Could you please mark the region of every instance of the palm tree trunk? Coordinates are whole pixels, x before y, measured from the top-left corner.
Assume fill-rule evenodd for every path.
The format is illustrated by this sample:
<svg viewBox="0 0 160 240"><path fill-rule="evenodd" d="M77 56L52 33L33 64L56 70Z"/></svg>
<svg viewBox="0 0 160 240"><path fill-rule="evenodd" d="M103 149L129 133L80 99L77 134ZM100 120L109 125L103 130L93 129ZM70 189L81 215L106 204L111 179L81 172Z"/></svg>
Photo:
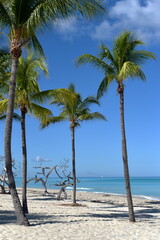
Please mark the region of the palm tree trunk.
<svg viewBox="0 0 160 240"><path fill-rule="evenodd" d="M129 171L128 162L127 149L126 138L125 129L124 112L124 90L122 85L122 91L120 91L120 117L121 123L122 141L122 153L123 163L124 171L125 183L127 198L129 214L129 221L131 222L135 222L135 218L134 214L133 205L132 197L130 183Z"/></svg>
<svg viewBox="0 0 160 240"><path fill-rule="evenodd" d="M72 169L73 185L73 203L76 203L76 174L75 159L75 129L73 125L71 128L72 145Z"/></svg>
<svg viewBox="0 0 160 240"><path fill-rule="evenodd" d="M11 145L12 125L12 121L14 106L15 87L16 85L16 75L18 67L18 57L12 57L12 63L11 74L9 91L9 95L7 111L6 119L5 134L5 160L7 175L8 175L9 187L12 198L13 203L15 210L16 215L18 224L20 225L24 225L28 226L30 224L29 223L24 213L23 212L19 197L17 191L13 174L12 167Z"/></svg>
<svg viewBox="0 0 160 240"><path fill-rule="evenodd" d="M21 111L21 123L22 139L22 147L23 163L23 169L22 174L23 172L22 181L22 203L23 211L24 213L28 213L27 198L27 154L26 139L25 122L25 114L26 114L22 109Z"/></svg>

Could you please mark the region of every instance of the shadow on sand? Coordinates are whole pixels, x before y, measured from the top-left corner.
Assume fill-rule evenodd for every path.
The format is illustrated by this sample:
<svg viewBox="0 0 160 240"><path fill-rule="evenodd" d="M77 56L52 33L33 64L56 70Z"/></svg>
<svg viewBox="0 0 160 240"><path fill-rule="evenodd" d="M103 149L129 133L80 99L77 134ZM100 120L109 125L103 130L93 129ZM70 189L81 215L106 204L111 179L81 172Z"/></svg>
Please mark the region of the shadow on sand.
<svg viewBox="0 0 160 240"><path fill-rule="evenodd" d="M14 211L6 211L0 210L0 225L3 224L15 224L17 223L16 216ZM53 220L53 215L49 215L37 214L28 214L27 217L29 221L32 220L37 220L41 222L40 224L46 223L46 220L50 218L50 219L52 218ZM53 221L48 221L48 223L50 223ZM33 225L37 225L39 224L35 224Z"/></svg>
<svg viewBox="0 0 160 240"><path fill-rule="evenodd" d="M95 213L88 212L81 214L69 214L63 214L63 209L62 207L62 212L59 216L48 214L33 214L29 213L27 216L28 220L31 222L31 226L56 223L68 223L69 218L74 220L69 221L69 223L83 222L88 221L94 221L95 219L101 221L111 221L115 219L115 218L120 221L128 221L128 213L126 210L122 209L126 205L122 204L116 204L116 202L111 202L113 201L108 202L102 201L102 208L101 206L96 209L98 211ZM135 215L136 219L140 221L151 222L151 219L160 219L160 210L157 205L160 202L154 201L150 201L152 202L146 202L145 205L141 206L135 206L143 209L135 210ZM10 211L4 210L0 207L0 225L3 224L16 224L16 218L15 213L14 211ZM53 200L53 197L47 197L43 198L35 198L35 200L48 201ZM95 202L100 203L100 201L94 201L94 200L90 202ZM109 204L111 206L106 206ZM105 207L105 203L107 204ZM78 206L78 208L80 207L82 206ZM62 205L65 206L65 204ZM82 207L84 207L83 204ZM61 205L60 203L59 206Z"/></svg>

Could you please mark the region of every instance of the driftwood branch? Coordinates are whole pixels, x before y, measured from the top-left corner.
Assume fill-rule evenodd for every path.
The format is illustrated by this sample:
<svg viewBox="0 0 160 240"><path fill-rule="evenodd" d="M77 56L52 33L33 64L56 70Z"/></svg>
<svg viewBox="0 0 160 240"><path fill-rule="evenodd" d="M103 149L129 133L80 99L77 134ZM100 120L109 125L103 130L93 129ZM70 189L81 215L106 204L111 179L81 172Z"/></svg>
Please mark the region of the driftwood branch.
<svg viewBox="0 0 160 240"><path fill-rule="evenodd" d="M1 181L0 185L1 191L0 193L3 194L7 194L5 187L5 183L8 187L9 184L6 179L6 176L4 175L0 175L0 183ZM1 185L1 183L2 183L2 184Z"/></svg>
<svg viewBox="0 0 160 240"><path fill-rule="evenodd" d="M0 157L0 161L1 167L0 172L1 170L0 177L0 182L1 194L5 194L9 192L10 193L9 189L9 185L8 180L7 173L4 161L5 161L5 157L1 156ZM19 168L19 165L18 167L16 166L17 162L14 160L16 159L12 159L12 166L14 170L13 174L16 176L16 173ZM5 187L7 184L8 192L6 192L6 188Z"/></svg>
<svg viewBox="0 0 160 240"><path fill-rule="evenodd" d="M67 199L66 187L70 186L74 186L73 185L72 183L66 183L68 184L60 185L56 184L56 186L62 186L59 191L57 195L57 200L61 200L61 196L63 192L64 195L64 199Z"/></svg>
<svg viewBox="0 0 160 240"><path fill-rule="evenodd" d="M66 188L69 186L73 186L73 183L71 182L73 179L74 178L69 175L71 175L71 171L68 175L64 172L66 171L62 171L62 172L66 179L56 184L53 185L58 186L60 186L61 187L57 195L57 200L61 200L62 199L61 196L63 192L64 196L64 199L68 199L67 198ZM56 168L55 171L59 178L63 179L63 177L61 177ZM77 180L78 182L78 179Z"/></svg>
<svg viewBox="0 0 160 240"><path fill-rule="evenodd" d="M32 182L30 181L35 181L35 183L41 182L43 186L44 190L43 196L44 195L50 194L49 193L47 189L47 183L49 175L53 172L52 171L58 166L53 166L55 167L35 167L33 168L38 168L39 170L39 168L43 171L41 172L36 173L39 174L43 175L43 177L37 177L37 175L35 175L35 177L28 180L27 183ZM47 172L46 174L46 170L50 170Z"/></svg>

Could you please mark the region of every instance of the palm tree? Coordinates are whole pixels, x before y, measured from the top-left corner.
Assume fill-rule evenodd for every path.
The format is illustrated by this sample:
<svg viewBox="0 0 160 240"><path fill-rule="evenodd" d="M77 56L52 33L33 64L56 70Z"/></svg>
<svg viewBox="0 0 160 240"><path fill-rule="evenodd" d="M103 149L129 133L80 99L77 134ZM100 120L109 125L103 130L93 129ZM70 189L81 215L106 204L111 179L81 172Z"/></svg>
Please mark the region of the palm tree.
<svg viewBox="0 0 160 240"><path fill-rule="evenodd" d="M41 120L46 117L51 116L51 111L37 104L36 103L36 99L34 95L41 92L40 91L39 86L37 81L40 75L40 71L38 70L42 70L47 76L48 72L47 67L43 57L34 57L32 53L26 58L19 57L19 66L17 74L15 96L15 109L20 109L21 115L21 120L22 142L22 147L23 163L22 186L22 203L23 211L24 213L28 213L27 201L27 155L26 132L26 128L25 123L26 117L26 113L32 114L37 118ZM0 101L0 109L1 111L5 111L7 107L7 105L8 99L3 99L5 100Z"/></svg>
<svg viewBox="0 0 160 240"><path fill-rule="evenodd" d="M27 201L27 192L26 194L27 186L27 153L26 134L25 117L28 112L38 118L41 119L46 116L50 115L51 113L48 109L44 108L39 105L36 104L36 99L33 100L33 97L35 94L40 92L39 86L37 81L39 76L39 70L42 70L45 74L49 74L48 73L47 67L43 58L41 57L33 57L33 54L31 54L25 59L21 57L19 59L19 66L16 80L17 82L15 94L16 98L15 99L15 108L19 108L21 113L21 119L22 141L22 148L23 162L22 193L22 203L23 211L24 213L28 213Z"/></svg>
<svg viewBox="0 0 160 240"><path fill-rule="evenodd" d="M78 13L85 17L91 17L98 13L103 12L104 8L99 0L84 0L80 1L74 0L69 1L63 0L62 1L56 0L14 0L10 1L6 0L0 0L0 25L5 27L9 32L11 44L10 47L10 51L12 58L12 62L9 93L9 97L7 113L6 121L5 134L5 156L6 166L9 182L9 186L15 210L18 224L23 225L29 225L28 221L22 210L21 204L17 192L15 182L12 170L11 144L12 124L12 118L13 114L15 93L16 77L18 66L18 60L22 53L22 49L26 44L31 45L42 53L43 51L41 46L36 36L37 30L43 29L53 21L55 21L61 18L68 18Z"/></svg>
<svg viewBox="0 0 160 240"><path fill-rule="evenodd" d="M119 36L114 42L113 47L111 52L102 42L100 47L100 51L98 57L88 54L82 55L76 59L78 65L89 63L93 64L98 69L102 70L105 76L100 85L97 94L98 98L101 97L108 88L109 85L115 80L118 86L117 92L120 96L120 119L121 123L122 143L122 157L123 161L125 182L127 197L129 212L129 221L134 222L135 220L132 199L130 184L129 172L128 163L127 149L125 129L124 108L124 81L129 78L133 78L135 77L140 79L145 80L145 75L140 66L143 63L148 59L151 58L155 59L154 54L150 52L142 50L136 50L137 46L144 43L136 39L134 35L129 32L125 32Z"/></svg>
<svg viewBox="0 0 160 240"><path fill-rule="evenodd" d="M27 190L27 153L26 134L25 117L28 112L33 115L37 118L42 120L44 118L51 115L51 112L47 109L37 104L36 105L36 100L34 97L35 94L40 92L39 86L37 81L39 76L39 70L42 70L45 74L49 74L48 73L47 67L43 58L41 57L37 58L30 54L26 59L22 58L23 57L19 58L19 66L17 74L17 80L16 78L17 83L15 95L16 96L15 101L15 107L19 107L21 114L21 121L22 139L22 143L23 165L23 176L22 181L23 179L22 190L22 205L24 213L28 213L26 190Z"/></svg>
<svg viewBox="0 0 160 240"><path fill-rule="evenodd" d="M88 107L92 104L99 104L97 99L93 97L87 97L86 99L82 100L82 98L80 94L76 92L75 93L75 88L73 84L71 84L68 89L61 89L51 90L52 95L54 100L50 104L55 104L59 106L62 106L62 110L59 116L55 117L50 117L44 122L42 122L42 127L47 127L50 123L54 123L62 121L66 121L66 120L70 122L70 126L72 143L72 166L73 188L73 204L76 204L76 180L75 151L75 128L79 126L80 126L80 122L86 121L89 120L100 119L105 120L105 119L104 115L100 114L99 112L95 112L91 113L91 111Z"/></svg>

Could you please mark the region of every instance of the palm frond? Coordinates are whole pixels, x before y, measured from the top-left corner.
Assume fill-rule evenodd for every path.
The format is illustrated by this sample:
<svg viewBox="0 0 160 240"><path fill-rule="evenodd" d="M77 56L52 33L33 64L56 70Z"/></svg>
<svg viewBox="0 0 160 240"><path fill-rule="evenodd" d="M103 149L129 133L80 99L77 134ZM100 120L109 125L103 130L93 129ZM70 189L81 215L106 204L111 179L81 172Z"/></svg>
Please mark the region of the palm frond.
<svg viewBox="0 0 160 240"><path fill-rule="evenodd" d="M13 113L13 119L19 122L20 120L21 122L21 117L16 113Z"/></svg>
<svg viewBox="0 0 160 240"><path fill-rule="evenodd" d="M138 45L142 45L145 44L141 41L136 39L136 37L133 33L129 32L125 32L122 34L115 40L113 50L113 54L115 59L118 64L119 68L119 70L126 61L130 61L138 65L140 65L144 63L147 59L151 58L156 59L155 55L153 53L143 50L135 50Z"/></svg>
<svg viewBox="0 0 160 240"><path fill-rule="evenodd" d="M6 114L2 114L4 115L0 115L0 120L5 120L6 118Z"/></svg>
<svg viewBox="0 0 160 240"><path fill-rule="evenodd" d="M44 90L46 91L41 91L37 93L32 96L32 100L36 100L34 101L41 103L45 103L52 100L53 98L53 97L55 90Z"/></svg>
<svg viewBox="0 0 160 240"><path fill-rule="evenodd" d="M61 111L58 117L51 117L47 118L45 122L42 123L42 127L44 127L50 124L51 123L53 123L66 120L71 122L71 126L69 127L76 126L80 126L80 121L84 120L99 119L105 119L103 115L97 112L96 112L92 114L90 112L89 106L92 104L99 104L99 103L96 97L90 96L82 100L80 94L75 91L75 87L73 85L68 87L70 88L68 89L55 89L52 95L53 99L51 103L52 104L56 104L57 106L61 106Z"/></svg>
<svg viewBox="0 0 160 240"><path fill-rule="evenodd" d="M33 103L31 103L30 106L29 110L31 114L32 113L34 116L35 117L37 118L41 121L43 121L43 119L47 119L47 118L52 116L52 112L48 109L37 104Z"/></svg>
<svg viewBox="0 0 160 240"><path fill-rule="evenodd" d="M135 51L132 51L128 59L128 61L130 61L138 65L144 64L146 61L147 60L150 58L151 58L155 60L156 60L156 57L154 53L143 50L138 50L140 51L133 50Z"/></svg>
<svg viewBox="0 0 160 240"><path fill-rule="evenodd" d="M38 78L40 74L40 71L42 71L46 74L48 74L48 70L46 64L46 63L42 57L37 57L33 56L33 53L30 53L27 58L24 58L20 57L19 60L19 67L18 69L16 83L17 81L16 87L15 98L15 102L19 104L20 105L26 105L29 107L30 102L32 102L39 103L37 102L43 103L42 98L41 96L41 102L39 99L40 97L36 97L35 95L40 93L40 90L38 82Z"/></svg>
<svg viewBox="0 0 160 240"><path fill-rule="evenodd" d="M40 29L42 30L50 25L53 21L57 21L59 19L66 19L76 15L89 18L99 13L106 12L105 8L101 2L102 1L96 0L61 0L62 1L56 0L49 0L45 1L41 0L35 0L37 1L32 1L32 3L34 2L32 9L28 4L29 8L28 7L30 15L27 16L25 28L28 36L32 36L32 32L36 29Z"/></svg>
<svg viewBox="0 0 160 240"><path fill-rule="evenodd" d="M9 79L10 75L11 61L11 57L9 53L9 49L5 47L1 48L0 49L0 81L5 82L7 82Z"/></svg>
<svg viewBox="0 0 160 240"><path fill-rule="evenodd" d="M75 86L72 82L68 87L68 90L73 91L71 92L75 93Z"/></svg>
<svg viewBox="0 0 160 240"><path fill-rule="evenodd" d="M9 49L6 47L2 47L4 48L0 48L0 57L7 56L9 56Z"/></svg>
<svg viewBox="0 0 160 240"><path fill-rule="evenodd" d="M71 3L73 7L73 12L74 10L73 14L77 13L75 12L80 12L80 14L84 17L90 18L98 14L102 14L102 12L108 13L107 12L105 8L105 5L102 5L102 2L98 0L84 0L80 1L76 0L77 1L73 0L72 0Z"/></svg>
<svg viewBox="0 0 160 240"><path fill-rule="evenodd" d="M63 121L67 120L61 116L58 116L54 117L49 117L45 119L42 120L41 123L40 127L43 129L44 128L51 124L58 123L62 121Z"/></svg>
<svg viewBox="0 0 160 240"><path fill-rule="evenodd" d="M43 56L45 59L45 54L41 44L40 43L34 32L33 32L31 36L31 40L27 46L29 49L33 48L36 52L38 54L41 56Z"/></svg>
<svg viewBox="0 0 160 240"><path fill-rule="evenodd" d="M60 98L63 104L64 99L69 97L69 95L72 95L70 91L64 88L60 88L62 89L54 89L42 91L37 93L33 96L32 95L32 99L33 99L38 102L40 103L44 103L50 101L50 104L56 104L60 102Z"/></svg>
<svg viewBox="0 0 160 240"><path fill-rule="evenodd" d="M93 65L94 67L99 69L103 71L104 72L106 72L107 68L110 67L109 64L108 64L104 61L98 57L94 56L90 54L86 54L82 55L76 58L75 61L76 65L79 66L83 64L89 63Z"/></svg>
<svg viewBox="0 0 160 240"><path fill-rule="evenodd" d="M7 94L9 90L9 85L5 82L1 80L0 81L0 93L3 95Z"/></svg>
<svg viewBox="0 0 160 240"><path fill-rule="evenodd" d="M69 89L61 88L63 89L56 89L54 90L52 95L53 99L51 102L51 104L57 104L58 106L62 105L72 105L70 104L71 102L73 107L74 104L75 106L78 98L79 100L79 95L74 93L74 92Z"/></svg>
<svg viewBox="0 0 160 240"><path fill-rule="evenodd" d="M140 69L140 67L132 62L125 62L122 67L118 77L120 79L125 79L129 77L137 77L143 80L147 79L145 77L145 76L144 72Z"/></svg>
<svg viewBox="0 0 160 240"><path fill-rule="evenodd" d="M107 91L110 84L111 82L112 84L112 82L115 78L115 76L113 75L107 75L107 77L106 75L100 84L99 87L97 91L97 97L98 99L103 96L106 91Z"/></svg>
<svg viewBox="0 0 160 240"><path fill-rule="evenodd" d="M100 105L100 104L97 98L93 96L90 96L86 98L79 104L79 108L82 109L89 107L91 104L95 104Z"/></svg>
<svg viewBox="0 0 160 240"><path fill-rule="evenodd" d="M114 61L114 57L113 57L111 52L107 46L103 43L100 43L102 44L98 47L100 50L100 51L98 55L98 56L100 59L104 59L104 58L108 60L112 63L114 63L115 59Z"/></svg>
<svg viewBox="0 0 160 240"><path fill-rule="evenodd" d="M2 28L7 26L11 26L12 24L10 16L8 14L7 10L1 0L0 2L0 17L1 15L0 21L0 25Z"/></svg>
<svg viewBox="0 0 160 240"><path fill-rule="evenodd" d="M50 26L53 22L59 19L68 19L73 16L81 16L87 18L91 18L96 15L106 13L106 6L99 0L60 0L62 1L56 0L14 0L12 1L4 0L0 2L0 13L1 17L0 22L1 26L8 27L9 25L9 30L11 35L11 39L18 35L18 40L22 41L22 46L29 42L30 46L32 45L41 54L44 56L44 52L36 36L36 33L41 30L45 29Z"/></svg>
<svg viewBox="0 0 160 240"><path fill-rule="evenodd" d="M5 112L6 114L8 102L8 99L3 99L5 100L1 100L0 103L0 115L4 114Z"/></svg>
<svg viewBox="0 0 160 240"><path fill-rule="evenodd" d="M78 119L81 121L88 120L98 120L96 119L102 120L106 120L106 117L102 114L98 112L92 112L94 113L85 114L81 116L80 115Z"/></svg>

